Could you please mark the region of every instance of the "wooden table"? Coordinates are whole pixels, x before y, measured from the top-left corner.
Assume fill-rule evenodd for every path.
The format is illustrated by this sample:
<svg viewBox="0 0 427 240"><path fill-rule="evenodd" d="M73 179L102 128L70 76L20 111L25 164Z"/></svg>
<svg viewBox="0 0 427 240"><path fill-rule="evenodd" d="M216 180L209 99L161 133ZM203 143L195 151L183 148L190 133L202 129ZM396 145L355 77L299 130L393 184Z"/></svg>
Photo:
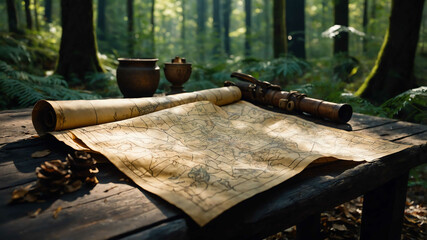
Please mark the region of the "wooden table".
<svg viewBox="0 0 427 240"><path fill-rule="evenodd" d="M131 182L109 163L100 164L98 176L100 183L92 189L85 187L76 192L63 195L58 198L39 203L8 204L13 189L36 181L35 170L43 161L55 159L65 159L65 151L47 139L37 138L30 119L31 109L0 111L0 239L104 239L108 238L123 239L232 239L261 238L276 233L296 224L299 237L313 239L319 232L319 213L364 194L364 202L361 238L368 239L400 239L400 235L409 169L427 162L427 126L381 118L355 114L348 125L335 125L316 120L319 123L354 131L395 142L415 145L405 151L382 158L369 163L358 163L340 161L306 169L299 175L269 190L242 202L224 213L202 228L197 225L180 210L158 197L141 189ZM44 158L31 158L32 152L51 148L52 153ZM32 218L27 215L39 208L43 209L37 217ZM53 217L55 209L58 213L56 218Z"/></svg>

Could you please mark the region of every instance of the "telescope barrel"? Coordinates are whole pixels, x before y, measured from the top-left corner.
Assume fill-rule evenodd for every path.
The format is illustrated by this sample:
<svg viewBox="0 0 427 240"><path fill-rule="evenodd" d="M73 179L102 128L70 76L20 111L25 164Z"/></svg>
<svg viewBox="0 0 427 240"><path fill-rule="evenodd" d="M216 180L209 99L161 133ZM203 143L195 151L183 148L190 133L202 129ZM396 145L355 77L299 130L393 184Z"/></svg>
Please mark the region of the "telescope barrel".
<svg viewBox="0 0 427 240"><path fill-rule="evenodd" d="M288 92L286 91L281 91L280 87L276 85L273 85L267 82L262 82L249 75L241 73L232 73L231 76L243 80L232 84L240 88L242 95L242 99L255 103L266 105L270 105L290 112L294 111L307 113L313 116L341 123L345 123L350 120L353 112L351 105L347 104L339 104L322 100L311 98L303 94L293 91Z"/></svg>

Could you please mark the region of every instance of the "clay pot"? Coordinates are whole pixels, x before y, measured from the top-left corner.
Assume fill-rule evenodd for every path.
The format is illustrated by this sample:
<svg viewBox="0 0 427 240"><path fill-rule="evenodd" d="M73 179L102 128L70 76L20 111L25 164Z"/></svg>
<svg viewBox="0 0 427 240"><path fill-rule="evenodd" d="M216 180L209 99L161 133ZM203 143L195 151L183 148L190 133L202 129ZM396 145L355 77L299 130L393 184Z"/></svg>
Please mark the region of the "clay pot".
<svg viewBox="0 0 427 240"><path fill-rule="evenodd" d="M126 98L147 97L152 97L158 87L160 78L160 69L156 63L158 59L144 59L122 58L118 58L119 64L117 71L117 82L121 92Z"/></svg>
<svg viewBox="0 0 427 240"><path fill-rule="evenodd" d="M165 63L164 71L166 79L170 82L172 83L170 95L171 94L181 93L185 91L184 90L182 85L189 79L192 72L192 68L190 63L186 63L184 59L180 59L181 58L177 57L174 59L177 61L172 60L172 63ZM176 59L177 59L179 58L179 62Z"/></svg>

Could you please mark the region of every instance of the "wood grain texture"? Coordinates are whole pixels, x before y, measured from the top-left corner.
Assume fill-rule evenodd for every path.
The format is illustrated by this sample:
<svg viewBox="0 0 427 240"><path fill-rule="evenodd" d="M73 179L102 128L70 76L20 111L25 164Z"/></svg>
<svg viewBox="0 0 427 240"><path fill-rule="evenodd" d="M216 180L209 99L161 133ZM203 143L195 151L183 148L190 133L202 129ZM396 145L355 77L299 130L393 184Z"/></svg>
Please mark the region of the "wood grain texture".
<svg viewBox="0 0 427 240"><path fill-rule="evenodd" d="M31 118L31 109L27 108L25 109L0 111L0 146L3 144L8 143L22 139L28 138L36 134L36 132L32 125Z"/></svg>

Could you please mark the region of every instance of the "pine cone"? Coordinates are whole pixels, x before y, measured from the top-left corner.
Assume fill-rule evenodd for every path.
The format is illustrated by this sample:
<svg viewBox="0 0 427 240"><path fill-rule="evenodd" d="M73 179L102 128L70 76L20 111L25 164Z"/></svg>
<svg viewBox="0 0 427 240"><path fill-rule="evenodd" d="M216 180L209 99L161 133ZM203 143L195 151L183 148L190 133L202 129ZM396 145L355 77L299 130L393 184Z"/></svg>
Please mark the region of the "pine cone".
<svg viewBox="0 0 427 240"><path fill-rule="evenodd" d="M81 188L83 180L90 185L95 185L99 182L95 175L99 172L96 166L96 161L89 153L76 151L73 157L70 153L66 158L66 162L62 162L61 160L56 160L46 161L36 168L37 181L35 185L18 188L13 191L11 199L11 203L20 202L33 202L48 197L53 194L76 191Z"/></svg>
<svg viewBox="0 0 427 240"><path fill-rule="evenodd" d="M62 191L64 187L70 182L71 172L68 168L67 163L60 160L53 160L51 161L47 161L41 164L41 166L36 168L36 174L38 179L37 183L37 187L40 191L44 192L48 192L55 193Z"/></svg>
<svg viewBox="0 0 427 240"><path fill-rule="evenodd" d="M89 153L80 151L76 151L73 156L70 154L67 155L66 159L70 167L72 174L72 178L81 180L92 185L94 185L98 183L98 181L95 175L99 172L99 171L96 166L96 161Z"/></svg>
<svg viewBox="0 0 427 240"><path fill-rule="evenodd" d="M12 194L11 203L20 202L34 202L40 199L45 198L53 194L61 193L69 188L66 188L70 182L71 172L69 168L67 163L60 160L50 160L52 161L47 161L41 164L36 170L37 181L35 185L28 185L28 186L15 189Z"/></svg>

